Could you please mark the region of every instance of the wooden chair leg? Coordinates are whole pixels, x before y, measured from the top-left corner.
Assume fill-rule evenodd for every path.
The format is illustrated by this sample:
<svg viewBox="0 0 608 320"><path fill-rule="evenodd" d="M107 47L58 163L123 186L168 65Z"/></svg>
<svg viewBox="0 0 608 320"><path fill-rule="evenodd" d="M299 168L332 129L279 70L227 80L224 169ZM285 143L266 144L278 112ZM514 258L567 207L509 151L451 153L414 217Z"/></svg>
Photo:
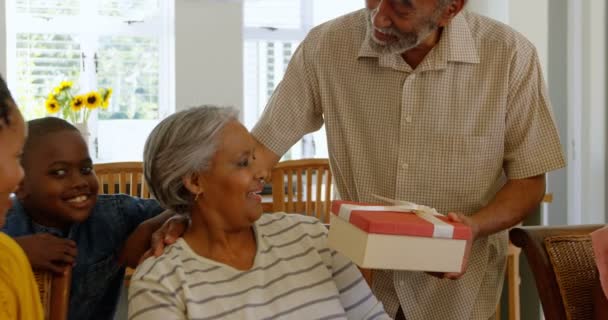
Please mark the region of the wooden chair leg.
<svg viewBox="0 0 608 320"><path fill-rule="evenodd" d="M519 270L519 257L521 249L517 247L510 243L509 245L507 263L507 275L509 308L508 311L509 316L509 320L520 320L520 282L521 282Z"/></svg>
<svg viewBox="0 0 608 320"><path fill-rule="evenodd" d="M508 290L508 320L520 320L520 283L521 281L519 271L519 257L521 249L509 243L507 258L506 282ZM495 320L501 320L501 304L499 302L496 308L496 313Z"/></svg>

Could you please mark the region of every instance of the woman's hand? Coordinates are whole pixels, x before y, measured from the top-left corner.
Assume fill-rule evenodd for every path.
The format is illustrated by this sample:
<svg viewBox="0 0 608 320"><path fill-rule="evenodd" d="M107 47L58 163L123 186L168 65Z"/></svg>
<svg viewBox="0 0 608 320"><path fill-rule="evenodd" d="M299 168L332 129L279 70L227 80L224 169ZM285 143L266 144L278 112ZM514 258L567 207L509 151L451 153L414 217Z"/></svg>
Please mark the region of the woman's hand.
<svg viewBox="0 0 608 320"><path fill-rule="evenodd" d="M42 233L31 235L13 238L22 247L28 258L33 269L49 270L58 274L64 274L66 271L66 265L74 265L77 254L77 246L75 242L71 240L57 237L47 233Z"/></svg>

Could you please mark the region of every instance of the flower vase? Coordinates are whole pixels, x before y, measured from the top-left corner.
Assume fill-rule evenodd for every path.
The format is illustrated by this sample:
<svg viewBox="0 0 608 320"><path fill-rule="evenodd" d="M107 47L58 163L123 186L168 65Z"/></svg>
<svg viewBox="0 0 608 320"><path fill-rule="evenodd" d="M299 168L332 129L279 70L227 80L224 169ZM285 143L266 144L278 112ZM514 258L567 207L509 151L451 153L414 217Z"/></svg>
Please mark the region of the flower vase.
<svg viewBox="0 0 608 320"><path fill-rule="evenodd" d="M79 123L75 123L73 124L78 130L81 134L87 145L89 145L89 141L90 133L88 128L88 124L86 122L83 122Z"/></svg>

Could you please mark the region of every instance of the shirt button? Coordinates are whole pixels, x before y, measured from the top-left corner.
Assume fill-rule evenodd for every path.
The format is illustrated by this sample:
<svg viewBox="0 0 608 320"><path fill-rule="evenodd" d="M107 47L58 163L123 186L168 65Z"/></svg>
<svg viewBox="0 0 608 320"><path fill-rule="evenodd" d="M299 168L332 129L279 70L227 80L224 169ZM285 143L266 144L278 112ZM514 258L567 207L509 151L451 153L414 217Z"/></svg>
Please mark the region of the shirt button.
<svg viewBox="0 0 608 320"><path fill-rule="evenodd" d="M402 163L401 165L402 169L407 170L409 168L409 164L407 163Z"/></svg>
<svg viewBox="0 0 608 320"><path fill-rule="evenodd" d="M405 281L404 280L400 280L399 282L399 286L404 287L405 285Z"/></svg>
<svg viewBox="0 0 608 320"><path fill-rule="evenodd" d="M415 80L416 76L416 74L411 74L409 77L410 80Z"/></svg>
<svg viewBox="0 0 608 320"><path fill-rule="evenodd" d="M412 118L411 115L407 115L405 118L406 122L410 123L412 122Z"/></svg>

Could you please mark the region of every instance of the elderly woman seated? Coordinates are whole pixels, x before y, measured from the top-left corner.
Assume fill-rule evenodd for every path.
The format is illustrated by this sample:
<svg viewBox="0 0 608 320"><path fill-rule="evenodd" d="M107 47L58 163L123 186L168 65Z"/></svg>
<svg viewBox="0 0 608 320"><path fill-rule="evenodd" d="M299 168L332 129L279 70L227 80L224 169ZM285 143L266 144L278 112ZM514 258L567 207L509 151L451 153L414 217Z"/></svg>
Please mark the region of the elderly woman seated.
<svg viewBox="0 0 608 320"><path fill-rule="evenodd" d="M256 159L256 142L244 126L238 122L236 113L232 109L207 106L190 109L177 113L164 120L153 130L146 143L144 154L145 177L150 189L163 206L191 217L191 226L176 243L166 248L160 257L147 259L138 268L131 281L129 292L129 319L320 319L389 319L380 303L373 295L356 266L340 254L327 247L325 227L315 218L293 214L262 214L260 193L267 171Z"/></svg>

